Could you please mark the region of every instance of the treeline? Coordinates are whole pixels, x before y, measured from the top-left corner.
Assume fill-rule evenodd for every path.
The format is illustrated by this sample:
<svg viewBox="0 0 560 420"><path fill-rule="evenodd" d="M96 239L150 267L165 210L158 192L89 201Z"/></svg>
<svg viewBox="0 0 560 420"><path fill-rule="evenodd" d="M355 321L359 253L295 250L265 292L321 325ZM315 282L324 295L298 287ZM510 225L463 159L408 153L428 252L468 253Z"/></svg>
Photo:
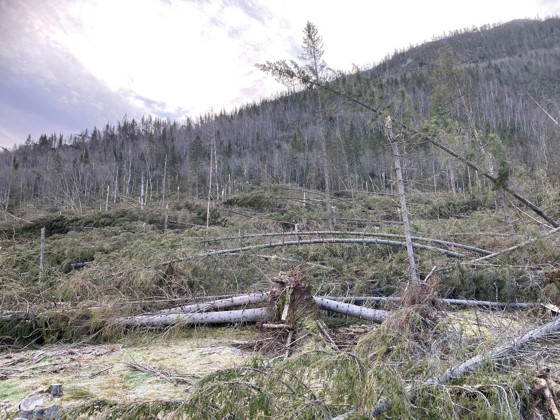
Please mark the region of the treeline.
<svg viewBox="0 0 560 420"><path fill-rule="evenodd" d="M309 92L299 91L274 99L244 106L230 113L223 112L181 122L145 117L139 121L126 119L67 138L55 135L44 135L27 141L13 150L0 152L0 204L6 212L19 213L31 202L50 208L80 210L85 207L101 207L124 201L136 202L140 205L165 201L166 197L207 197L212 176L211 197L218 199L257 184L269 182L292 183L314 189L323 189L324 181L320 161L314 103ZM367 102L422 132L428 132L484 167L489 164L482 150L491 152L497 168L507 165L509 182L533 192L534 185L560 182L560 128L557 123L560 111L560 18L543 20L516 21L503 25L462 32L395 55L372 69L338 77L332 84L338 91ZM391 156L380 121L375 116L339 97L331 96L325 102L328 159L333 190L389 191L393 189ZM419 190L440 190L458 193L484 187L476 173L432 148L419 138L403 132L398 134L405 151L405 177L410 186Z"/></svg>

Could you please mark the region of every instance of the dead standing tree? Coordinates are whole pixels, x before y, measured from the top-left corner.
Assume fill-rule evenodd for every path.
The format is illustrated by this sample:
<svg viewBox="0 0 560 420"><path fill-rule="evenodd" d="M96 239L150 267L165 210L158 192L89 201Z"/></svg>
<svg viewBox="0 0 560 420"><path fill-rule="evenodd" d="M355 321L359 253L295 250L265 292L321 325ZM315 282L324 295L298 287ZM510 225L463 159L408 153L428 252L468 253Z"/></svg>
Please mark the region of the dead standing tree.
<svg viewBox="0 0 560 420"><path fill-rule="evenodd" d="M385 117L384 125L386 134L392 149L393 159L397 182L401 211L401 215L404 227L407 252L410 271L411 271L410 276L412 282L419 282L421 281L415 259L411 230L409 220L409 215L406 200L406 196L402 171L402 160L396 137L392 130L392 120L390 115Z"/></svg>

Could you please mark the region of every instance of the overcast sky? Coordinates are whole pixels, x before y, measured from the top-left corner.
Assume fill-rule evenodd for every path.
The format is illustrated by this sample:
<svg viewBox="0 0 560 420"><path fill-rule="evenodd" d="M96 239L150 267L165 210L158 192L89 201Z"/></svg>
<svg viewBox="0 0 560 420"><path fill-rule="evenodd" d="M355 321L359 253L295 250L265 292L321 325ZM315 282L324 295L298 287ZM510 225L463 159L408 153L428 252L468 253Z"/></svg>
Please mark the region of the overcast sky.
<svg viewBox="0 0 560 420"><path fill-rule="evenodd" d="M303 36L303 27L307 21L313 22L323 37L327 64L338 70L350 71L353 65L367 66L380 61L395 50L418 44L452 30L519 19L560 15L560 0L393 0L384 2L373 0L25 0L0 0L0 146L9 147L23 143L29 133L35 141L41 133L71 134L118 121L126 114L130 118L151 115L180 120L210 111L230 110L249 102L271 97L284 88L254 67L256 63L297 57Z"/></svg>

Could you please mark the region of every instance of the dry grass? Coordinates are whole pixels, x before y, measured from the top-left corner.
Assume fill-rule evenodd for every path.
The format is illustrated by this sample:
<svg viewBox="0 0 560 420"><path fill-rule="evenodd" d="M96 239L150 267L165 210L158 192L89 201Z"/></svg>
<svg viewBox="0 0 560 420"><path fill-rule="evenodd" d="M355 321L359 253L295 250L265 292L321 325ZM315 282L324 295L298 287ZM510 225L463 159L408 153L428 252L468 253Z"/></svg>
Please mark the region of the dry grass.
<svg viewBox="0 0 560 420"><path fill-rule="evenodd" d="M48 215L33 224L0 226L0 278L2 285L0 312L35 317L16 327L5 323L0 330L0 402L11 409L25 395L59 381L66 390L63 403L93 407L89 417L154 418L158 411L195 419L196 410L214 418L230 410L239 416L270 417L296 416L329 417L353 408L367 416L367 409L390 397L396 404L390 416L405 418L437 416L439 406L450 417L475 413L499 419L498 411L520 413L530 405L530 373L547 365L558 373L557 341L536 344L519 359L499 362L457 384L423 389L414 403L406 393L413 386L476 354L508 340L540 322L541 313L475 311L443 312L434 296L436 291L443 297L514 301L541 299L556 302L560 295L555 275L560 257L560 234L475 268L422 249L416 256L423 277L436 265L437 284L410 286L404 293L405 306L381 327L352 326L345 318L325 319L327 325L341 327L332 337L345 352L339 352L318 333L313 310L303 311L292 324L297 330L293 356L287 360L261 361L284 353L286 333L253 335L254 330L206 329L181 331L178 327L148 333L136 342L137 333L107 327L105 321L112 316L126 316L183 303L187 298L244 293L270 288L270 280L302 263L310 289L301 294L364 295L403 295L407 282L407 261L405 249L380 246L325 244L269 250L269 256L248 252L228 256L196 257L202 252L265 243L271 238L241 238L244 234L281 231L284 222L304 224L307 230L324 230L326 221L319 201L304 208L299 200L283 200L284 188L276 187L235 198L238 206L215 209L213 224L208 230L199 224L203 203L173 203L174 228L163 231L161 209L121 209L77 215ZM412 196L413 234L458 242L496 251L514 244L501 214L490 206L462 197L435 202L426 195ZM337 212L342 228L365 232L401 233L402 227L377 222L397 217L397 205L391 197L357 193L357 200L337 197ZM37 228L46 223L51 230L46 243L46 269L39 282ZM513 215L520 235L528 239L542 230L520 213ZM73 269L73 263L91 262L81 269ZM239 350L242 342L255 351ZM223 411L214 409L223 402ZM302 194L289 190L295 198Z"/></svg>
<svg viewBox="0 0 560 420"><path fill-rule="evenodd" d="M131 337L122 344L91 345L87 344L48 345L36 350L26 350L0 354L0 401L13 412L21 400L29 394L46 389L50 383L59 383L63 385L64 395L60 401L63 406L101 399L118 403L127 403L188 398L190 383L213 372L245 364L253 357L253 353L233 347L229 344L231 340L246 339L251 331L240 329L235 330L224 328L211 330L205 329L173 336L149 335ZM143 372L130 365L137 364L147 369ZM173 379L173 372L176 379L182 377L189 380L179 381Z"/></svg>

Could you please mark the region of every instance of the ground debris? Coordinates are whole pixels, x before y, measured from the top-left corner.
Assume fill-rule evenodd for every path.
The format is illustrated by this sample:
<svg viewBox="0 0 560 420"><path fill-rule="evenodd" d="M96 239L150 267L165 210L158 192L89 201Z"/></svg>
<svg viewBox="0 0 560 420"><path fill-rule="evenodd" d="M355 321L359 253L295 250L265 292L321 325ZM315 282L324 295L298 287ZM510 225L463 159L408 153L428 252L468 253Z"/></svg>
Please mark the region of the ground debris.
<svg viewBox="0 0 560 420"><path fill-rule="evenodd" d="M151 374L152 375L174 384L176 385L181 384L185 384L192 385L194 379L200 378L200 376L195 374L187 374L169 370L158 369L151 366L145 364L141 364L134 361L126 364L130 369Z"/></svg>
<svg viewBox="0 0 560 420"><path fill-rule="evenodd" d="M358 342L361 337L366 334L370 332L378 326L363 324L351 325L353 326L335 328L331 333L331 335L338 348L341 350L352 350Z"/></svg>

